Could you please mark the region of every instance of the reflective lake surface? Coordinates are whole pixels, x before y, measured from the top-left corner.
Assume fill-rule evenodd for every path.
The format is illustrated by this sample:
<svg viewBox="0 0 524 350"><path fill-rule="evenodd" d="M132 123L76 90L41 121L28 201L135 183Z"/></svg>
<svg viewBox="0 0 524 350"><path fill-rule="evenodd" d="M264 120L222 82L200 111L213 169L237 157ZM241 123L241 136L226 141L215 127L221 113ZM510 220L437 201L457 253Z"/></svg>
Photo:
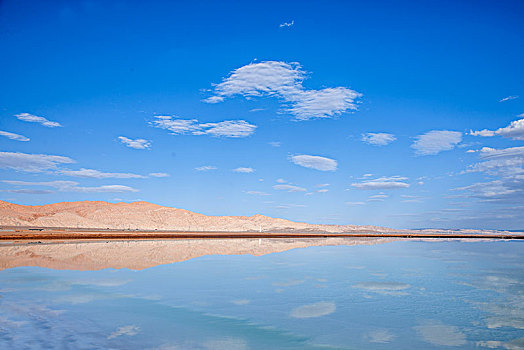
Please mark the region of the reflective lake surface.
<svg viewBox="0 0 524 350"><path fill-rule="evenodd" d="M0 271L0 348L7 349L265 349L400 349L479 348L524 349L524 242L487 241L481 242L433 242L397 241L373 245L312 246L259 256L245 255L210 255L139 270L109 268L95 271L57 270L40 267L14 267Z"/></svg>

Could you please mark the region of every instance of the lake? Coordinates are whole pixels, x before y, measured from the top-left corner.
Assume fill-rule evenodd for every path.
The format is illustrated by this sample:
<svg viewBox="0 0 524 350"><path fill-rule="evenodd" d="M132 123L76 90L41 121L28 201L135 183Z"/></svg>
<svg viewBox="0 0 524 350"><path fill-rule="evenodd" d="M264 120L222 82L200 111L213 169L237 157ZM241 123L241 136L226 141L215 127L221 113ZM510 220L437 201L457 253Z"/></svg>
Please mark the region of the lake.
<svg viewBox="0 0 524 350"><path fill-rule="evenodd" d="M5 349L264 349L396 349L479 348L524 349L524 243L511 241L394 241L370 245L311 246L257 256L247 255L206 255L138 270L106 268L92 271L60 270L37 266L20 266L0 270L0 348Z"/></svg>

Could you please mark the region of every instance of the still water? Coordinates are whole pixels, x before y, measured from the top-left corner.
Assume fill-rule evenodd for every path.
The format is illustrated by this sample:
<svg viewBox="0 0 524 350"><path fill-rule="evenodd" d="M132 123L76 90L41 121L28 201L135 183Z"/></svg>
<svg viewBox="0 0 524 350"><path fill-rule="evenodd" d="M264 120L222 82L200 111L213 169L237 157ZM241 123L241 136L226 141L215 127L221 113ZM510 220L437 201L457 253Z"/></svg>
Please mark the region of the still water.
<svg viewBox="0 0 524 350"><path fill-rule="evenodd" d="M15 267L0 271L0 349L318 349L402 349L481 348L524 349L524 244L520 242L488 241L482 242L430 242L396 241L382 244L368 245L310 247L259 256L243 255L210 255L140 270L108 268L96 271L57 270L41 267Z"/></svg>

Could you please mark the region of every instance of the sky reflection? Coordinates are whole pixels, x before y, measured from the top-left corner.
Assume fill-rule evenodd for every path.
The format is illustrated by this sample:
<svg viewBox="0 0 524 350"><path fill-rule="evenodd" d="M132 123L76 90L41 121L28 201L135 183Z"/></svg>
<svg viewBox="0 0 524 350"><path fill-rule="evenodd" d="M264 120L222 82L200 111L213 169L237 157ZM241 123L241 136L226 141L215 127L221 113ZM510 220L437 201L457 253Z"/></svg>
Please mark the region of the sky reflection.
<svg viewBox="0 0 524 350"><path fill-rule="evenodd" d="M312 349L329 347L345 349L422 348L426 349L446 347L520 349L524 344L524 256L521 242L393 242L374 246L331 246L311 247L258 256L243 255L205 256L186 261L152 267L144 270L106 269L95 271L56 270L39 267L18 267L0 271L0 348L91 348L198 349Z"/></svg>

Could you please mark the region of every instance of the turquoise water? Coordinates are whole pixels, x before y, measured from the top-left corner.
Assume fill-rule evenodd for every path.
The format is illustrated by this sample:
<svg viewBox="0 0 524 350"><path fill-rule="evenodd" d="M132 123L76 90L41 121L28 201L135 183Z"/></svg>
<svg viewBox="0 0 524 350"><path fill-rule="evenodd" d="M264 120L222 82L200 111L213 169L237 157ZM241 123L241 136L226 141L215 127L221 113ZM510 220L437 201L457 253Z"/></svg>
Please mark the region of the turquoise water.
<svg viewBox="0 0 524 350"><path fill-rule="evenodd" d="M36 267L21 267L0 271L0 348L5 349L330 349L401 349L480 348L524 349L524 246L522 242L501 242L398 242L366 246L312 247L259 256L206 256L183 262L158 266L140 271L107 269L99 271L60 271Z"/></svg>

